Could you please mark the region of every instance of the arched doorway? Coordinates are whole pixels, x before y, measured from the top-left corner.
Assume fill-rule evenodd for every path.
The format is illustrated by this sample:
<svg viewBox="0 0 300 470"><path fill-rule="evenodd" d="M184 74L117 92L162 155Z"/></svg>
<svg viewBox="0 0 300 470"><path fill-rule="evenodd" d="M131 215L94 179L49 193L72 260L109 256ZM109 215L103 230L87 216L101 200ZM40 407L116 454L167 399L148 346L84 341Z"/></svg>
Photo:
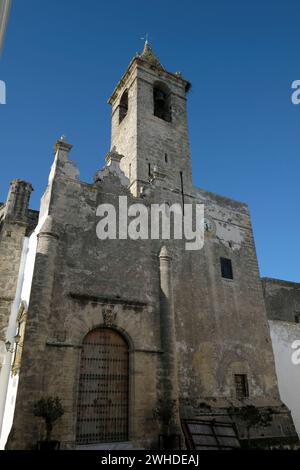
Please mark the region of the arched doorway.
<svg viewBox="0 0 300 470"><path fill-rule="evenodd" d="M117 331L107 328L98 328L88 333L84 340L81 354L77 419L77 444L88 444L104 442L118 442L128 440L128 399L129 377L129 352L127 343Z"/></svg>

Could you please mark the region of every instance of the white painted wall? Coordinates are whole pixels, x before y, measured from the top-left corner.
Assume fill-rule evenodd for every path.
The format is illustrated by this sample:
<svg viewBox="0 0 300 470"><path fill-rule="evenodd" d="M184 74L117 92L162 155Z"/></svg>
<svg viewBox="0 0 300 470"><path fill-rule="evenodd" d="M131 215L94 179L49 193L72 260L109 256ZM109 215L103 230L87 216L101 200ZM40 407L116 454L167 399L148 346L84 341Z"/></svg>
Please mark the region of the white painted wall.
<svg viewBox="0 0 300 470"><path fill-rule="evenodd" d="M272 342L275 359L275 363L280 395L282 400L291 411L295 426L300 438L300 324L288 322L270 320L269 323ZM298 340L298 344L294 343Z"/></svg>

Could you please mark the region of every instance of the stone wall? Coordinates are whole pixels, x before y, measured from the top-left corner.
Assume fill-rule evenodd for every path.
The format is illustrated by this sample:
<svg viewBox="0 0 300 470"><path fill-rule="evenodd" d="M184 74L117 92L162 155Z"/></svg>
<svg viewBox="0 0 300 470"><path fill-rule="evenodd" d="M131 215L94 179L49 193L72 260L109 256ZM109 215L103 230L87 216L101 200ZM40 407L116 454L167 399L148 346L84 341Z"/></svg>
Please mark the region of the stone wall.
<svg viewBox="0 0 300 470"><path fill-rule="evenodd" d="M300 323L300 283L291 282L282 280L267 278L262 278L262 282L268 318L271 320L278 320L296 323Z"/></svg>
<svg viewBox="0 0 300 470"><path fill-rule="evenodd" d="M300 438L300 410L299 406L300 386L300 324L283 321L273 320L269 321L272 343L274 352L276 369L280 395L282 400L291 411L295 426Z"/></svg>
<svg viewBox="0 0 300 470"><path fill-rule="evenodd" d="M67 158L72 147L63 138L57 142L55 159L50 173L48 186L42 199L37 248L14 422L8 445L10 449L31 448L42 435L40 423L33 415L33 402L46 395L56 395L62 399L65 413L55 428L55 437L61 440L64 448L75 448L80 359L83 340L92 329L100 327L113 328L122 334L127 342L130 354L129 421L129 439L137 446L148 448L157 446L158 435L162 430L162 420L154 419L155 411L163 408L167 400L173 403L172 427L178 430L179 418L199 417L203 404L211 410L211 417L231 406L252 405L280 410L284 421L293 426L288 410L282 404L279 395L272 348L248 205L192 187L192 182L187 128L186 95L189 84L178 74L171 74L165 70L146 44L143 54L133 59L110 99L112 106L112 151L107 156L105 169L97 172L93 184L80 183L76 165ZM100 240L95 233L99 219L96 214L99 204L112 204L118 210L119 196L126 196L128 205L142 202L149 210L152 204L204 204L207 229L203 249L194 251L186 250L186 240L132 240L128 239ZM168 88L172 105L172 124L153 115L153 86L162 80ZM248 376L249 397L239 400L236 393L235 378L236 374ZM121 96L128 89L129 103L127 116L119 123L119 107ZM222 277L220 258L232 260L233 280ZM270 431L272 436L286 436L285 430L276 428ZM112 316L108 324L106 313L109 308Z"/></svg>
<svg viewBox="0 0 300 470"><path fill-rule="evenodd" d="M32 188L30 184L20 180L15 180L11 183L6 203L0 208L0 350L4 355L4 345L6 338L6 334L12 302L15 296L24 237L32 231L37 222L37 212L28 209L30 195ZM0 359L0 369L2 362Z"/></svg>
<svg viewBox="0 0 300 470"><path fill-rule="evenodd" d="M181 417L196 416L203 402L215 410L240 403L235 397L234 374L248 374L250 398L246 402L261 406L280 406L273 356L248 209L246 205L195 189L193 195L186 195L186 202L205 203L206 215L211 221L211 231L206 234L204 248L199 251L186 251L184 240L169 241L155 240L99 240L96 235L96 209L100 203L110 203L118 208L118 196L127 195L128 203L139 202L146 204L168 200L172 203L181 201L181 193L164 188L164 183L158 180L142 198L134 198L116 174L108 173L91 186L60 174L52 179L48 216L40 231L28 318L13 433L10 443L11 448L29 448L40 436L41 428L32 413L33 402L44 395L55 394L62 398L66 412L55 430L56 436L62 440L65 447L75 446L79 372L81 344L86 334L94 328L105 325L104 311L109 307L115 314L112 327L124 335L130 347L130 407L129 438L137 445L146 447L155 446L160 427L152 416L164 393L164 351L162 334L163 312L161 306L159 255L162 244L166 245L172 258L171 267L173 282L176 346ZM220 256L232 259L234 277L232 281L221 277Z"/></svg>
<svg viewBox="0 0 300 470"><path fill-rule="evenodd" d="M300 362L298 350L300 346L300 284L298 283L269 278L262 278L262 282L266 308L269 321L272 343L275 359L275 363L280 395L282 400L291 411L298 435L300 435L300 422L299 405L300 383Z"/></svg>

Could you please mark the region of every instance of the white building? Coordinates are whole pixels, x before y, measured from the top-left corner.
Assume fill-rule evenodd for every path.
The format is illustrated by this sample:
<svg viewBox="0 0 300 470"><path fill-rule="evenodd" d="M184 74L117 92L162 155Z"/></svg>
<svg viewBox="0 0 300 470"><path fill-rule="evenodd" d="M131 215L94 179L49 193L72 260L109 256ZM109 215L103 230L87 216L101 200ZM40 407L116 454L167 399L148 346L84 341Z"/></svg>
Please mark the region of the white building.
<svg viewBox="0 0 300 470"><path fill-rule="evenodd" d="M300 329L300 284L275 279L263 278L263 285L268 316L272 343L275 359L275 364L278 381L280 395L283 402L291 411L296 430L300 437Z"/></svg>

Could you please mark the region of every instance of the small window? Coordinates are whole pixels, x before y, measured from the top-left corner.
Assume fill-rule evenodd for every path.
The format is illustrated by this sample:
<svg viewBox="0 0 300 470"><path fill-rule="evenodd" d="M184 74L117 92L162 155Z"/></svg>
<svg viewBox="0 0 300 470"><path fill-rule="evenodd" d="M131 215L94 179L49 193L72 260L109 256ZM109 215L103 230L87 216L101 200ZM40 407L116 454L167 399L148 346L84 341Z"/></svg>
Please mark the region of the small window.
<svg viewBox="0 0 300 470"><path fill-rule="evenodd" d="M229 279L233 279L233 275L232 264L231 260L226 258L220 258L221 266L221 273L223 278Z"/></svg>
<svg viewBox="0 0 300 470"><path fill-rule="evenodd" d="M125 90L121 98L119 106L119 123L121 123L126 116L128 111L128 94L127 90Z"/></svg>
<svg viewBox="0 0 300 470"><path fill-rule="evenodd" d="M241 399L249 397L249 392L247 376L246 374L236 374L234 375L235 383L236 397L237 399Z"/></svg>
<svg viewBox="0 0 300 470"><path fill-rule="evenodd" d="M165 153L165 163L168 163L168 155L169 154Z"/></svg>
<svg viewBox="0 0 300 470"><path fill-rule="evenodd" d="M299 325L300 321L300 313L296 313L295 316L295 323L298 323Z"/></svg>

